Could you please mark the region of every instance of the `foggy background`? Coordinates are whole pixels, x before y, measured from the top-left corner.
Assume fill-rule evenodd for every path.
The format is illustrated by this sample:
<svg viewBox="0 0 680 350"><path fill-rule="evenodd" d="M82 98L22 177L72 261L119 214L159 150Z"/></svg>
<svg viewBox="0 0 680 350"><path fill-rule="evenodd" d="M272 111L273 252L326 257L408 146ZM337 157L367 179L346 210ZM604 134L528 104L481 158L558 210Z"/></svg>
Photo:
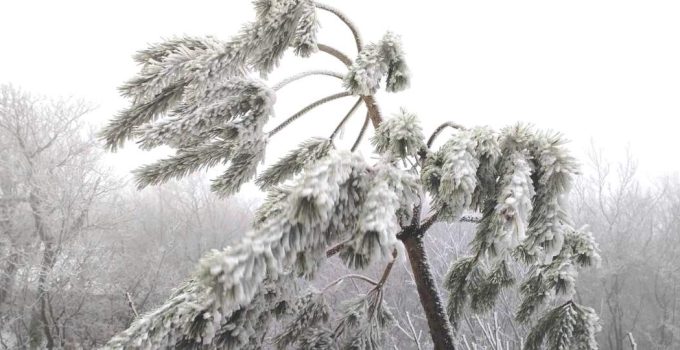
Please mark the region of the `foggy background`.
<svg viewBox="0 0 680 350"><path fill-rule="evenodd" d="M366 42L378 40L387 29L401 34L412 75L411 88L400 94L377 94L385 116L403 107L419 116L427 133L448 119L467 126L488 125L497 129L521 121L562 132L571 142L570 149L583 163L583 175L572 194L578 224L589 224L603 252L603 267L582 273L578 296L598 311L605 327L599 338L602 349L630 349L627 333L633 334L641 349L680 349L680 284L680 202L678 117L680 113L680 4L676 1L510 1L445 2L441 1L327 1L342 10L358 25ZM165 151L141 152L130 143L117 153L104 153L90 136L127 104L116 89L138 70L130 56L151 43L178 35L212 35L225 40L254 15L250 1L29 1L0 2L0 82L44 100L61 101L83 112L77 123L69 125L54 143L33 164L49 210L44 213L55 257L45 284L51 290L53 337L66 348L91 348L101 344L132 321L131 301L141 313L159 304L191 271L207 249L222 247L244 232L261 194L249 186L236 198L221 200L209 193L209 177L201 176L137 192L129 180L129 171L162 156ZM41 282L35 278L47 251L45 240L37 233L29 206L12 202L9 192L19 195L29 186L26 170L15 163L20 150L0 133L1 207L10 224L0 238L0 348L31 348L32 330L40 324L35 295ZM398 288L411 280L405 263L391 279L393 287L386 301L396 306L400 328L394 331L392 343L403 349L416 348L414 340L422 332L421 344L427 349L429 338L414 288ZM327 135L354 100L345 99L320 108L271 144L266 161L270 163L304 138ZM473 228L471 224L439 225L428 241L439 280L453 258L465 253ZM342 89L335 81L318 77L282 91L277 97L276 118L282 120L310 101ZM305 61L288 54L269 81L275 83L286 76L315 67L342 70L338 62L316 55ZM334 18L324 12L319 42L334 44L352 57L356 54L350 32ZM42 118L14 121L37 133L28 139L28 148L39 149L64 122ZM505 305L494 313L501 332L513 344L527 331L512 323L513 295L507 295ZM495 349L481 334L472 331L475 325L494 325L494 314L481 319L468 318L467 339L482 348ZM348 127L348 136L361 126L361 118L355 118ZM329 271L341 269L339 261L331 261ZM71 156L64 164L54 160L65 155ZM341 292L352 294L352 286Z"/></svg>
<svg viewBox="0 0 680 350"><path fill-rule="evenodd" d="M643 172L656 175L680 170L678 162L667 161L665 152L680 147L675 128L680 110L680 47L677 43L680 35L680 4L676 1L575 1L565 2L521 1L445 2L430 0L411 2L382 0L362 1L327 1L339 7L360 27L365 41L378 40L387 29L402 35L413 79L412 88L400 94L379 96L384 112L390 113L403 106L418 114L428 130L448 119L467 125L488 125L498 128L520 120L560 131L574 141L573 150L580 153L593 140L612 157L621 157L625 147L629 145ZM0 35L3 47L0 68L1 80L23 86L37 93L78 96L99 106L88 118L97 126L126 105L115 89L137 71L131 55L149 44L177 35L211 35L226 39L255 14L249 0L149 1L90 2L85 0L41 1L28 0L0 3ZM346 28L329 14L322 14L321 42L330 42L354 56L353 41ZM142 155L127 150L111 162L121 174L149 160ZM303 70L302 61L289 55L272 79ZM300 105L278 98L277 112L284 117ZM333 60L316 57L323 67L340 67ZM328 83L324 78L315 83ZM134 153L134 162L128 152Z"/></svg>

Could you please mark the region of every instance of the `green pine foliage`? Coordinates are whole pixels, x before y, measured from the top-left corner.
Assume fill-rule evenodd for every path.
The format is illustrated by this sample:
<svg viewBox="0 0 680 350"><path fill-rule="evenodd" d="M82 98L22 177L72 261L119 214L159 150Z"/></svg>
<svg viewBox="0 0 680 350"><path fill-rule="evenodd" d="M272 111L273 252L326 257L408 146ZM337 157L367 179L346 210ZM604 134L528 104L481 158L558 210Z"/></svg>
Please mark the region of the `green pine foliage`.
<svg viewBox="0 0 680 350"><path fill-rule="evenodd" d="M290 323L286 325L281 333L274 338L274 342L280 349L284 349L290 345L296 343L310 328L313 329L326 324L329 320L332 309L326 300L324 295L319 292L313 291L306 294L299 299L297 303L297 315Z"/></svg>
<svg viewBox="0 0 680 350"><path fill-rule="evenodd" d="M389 328L394 322L394 317L389 309L384 302L381 289L377 288L372 290L366 295L347 301L342 308L340 319L335 329L334 336L336 343L341 344L339 349L374 350L383 349L385 330Z"/></svg>
<svg viewBox="0 0 680 350"><path fill-rule="evenodd" d="M473 194L477 184L477 171L479 164L475 149L477 144L472 131L462 130L455 134L433 155L428 157L423 168L422 176L427 188L433 195L435 207L441 219L449 221L456 221L468 207L472 205Z"/></svg>
<svg viewBox="0 0 680 350"><path fill-rule="evenodd" d="M315 5L313 1L304 1L302 4L302 12L291 45L293 48L296 55L303 57L308 57L312 54L318 51L317 40L317 33L320 26L317 17Z"/></svg>
<svg viewBox="0 0 680 350"><path fill-rule="evenodd" d="M298 148L294 150L264 171L256 180L256 184L263 188L268 188L277 185L301 172L305 166L318 160L326 156L333 146L331 140L322 138L313 138L300 144Z"/></svg>
<svg viewBox="0 0 680 350"><path fill-rule="evenodd" d="M380 124L375 134L371 140L376 152L383 154L387 153L391 156L400 159L405 159L409 157L415 158L419 153L425 149L424 136L417 116L402 109L400 113Z"/></svg>
<svg viewBox="0 0 680 350"><path fill-rule="evenodd" d="M517 321L528 322L550 302L561 299L571 300L574 292L578 268L590 266L599 262L598 249L590 233L584 230L578 231L571 227L566 207L565 199L577 170L574 160L565 152L563 140L557 135L534 131L528 126L516 125L502 131L498 137L501 159L496 166L498 177L493 187L497 195L488 199L472 245L475 255L458 261L451 266L444 286L449 292L448 312L453 326L457 325L468 303L472 313L485 313L492 309L500 292L514 284L516 279L509 269L509 259L529 267L529 278L520 285L522 300L517 311ZM592 327L584 330L584 341L593 337L598 328ZM588 349L592 343L575 343ZM494 266L490 271L487 266Z"/></svg>
<svg viewBox="0 0 680 350"><path fill-rule="evenodd" d="M576 304L572 300L551 310L538 320L537 324L532 330L528 336L523 350L541 350L544 343L550 349L560 350L579 349L597 349L598 347L594 335L600 329L599 320L593 309Z"/></svg>
<svg viewBox="0 0 680 350"><path fill-rule="evenodd" d="M386 161L385 163L377 165L365 180L362 186L364 190L362 200L357 209L359 214L354 233L351 240L347 241L340 253L341 257L347 265L355 269L362 269L369 265L373 259L391 256L393 248L397 243L396 235L401 229L399 223L410 219L412 212L409 208L414 206L420 189L416 177L403 171Z"/></svg>

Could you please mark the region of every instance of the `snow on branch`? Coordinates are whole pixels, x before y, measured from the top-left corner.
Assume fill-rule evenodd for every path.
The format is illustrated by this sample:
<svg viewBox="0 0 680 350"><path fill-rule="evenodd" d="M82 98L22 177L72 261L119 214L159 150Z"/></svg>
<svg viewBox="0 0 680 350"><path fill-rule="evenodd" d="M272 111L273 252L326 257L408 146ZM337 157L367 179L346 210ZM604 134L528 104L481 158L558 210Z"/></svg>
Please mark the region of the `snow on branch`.
<svg viewBox="0 0 680 350"><path fill-rule="evenodd" d="M567 303L542 315L527 342L527 349L536 349L546 343L557 348L579 347L591 349L598 322L594 312L571 301L578 269L599 262L598 247L588 232L572 228L565 201L578 168L559 134L538 132L522 123L496 132L486 127L458 128L438 150L430 150L433 141L450 122L437 129L427 144L416 115L404 111L383 122L374 97L384 79L387 92L398 92L409 86L409 72L399 36L388 32L380 41L363 46L354 25L335 9L306 0L255 0L256 19L225 43L213 38L179 37L152 46L135 55L141 71L120 89L132 102L101 133L107 148L115 150L132 138L144 149L165 145L176 149L176 154L135 171L139 187L156 184L222 163L228 168L212 182L212 190L223 195L232 194L252 178L269 193L252 226L236 244L203 256L198 271L159 308L138 318L128 329L110 340L107 349L135 348L192 347L239 349L261 348L264 337L256 332L291 307L289 288L294 277L313 277L332 247L351 268L362 268L379 257L390 257L408 227L420 237L438 220L459 220L465 213L483 211L472 244L472 255L452 263L444 284L449 293L448 312L454 327L467 309L475 313L489 312L502 290L514 285L519 276L512 275L512 263L527 264L531 276L521 284L522 302L516 318L524 322L545 308L548 301L558 297ZM382 298L383 278L372 291L344 306L339 328L328 328L328 308L321 293L311 292L298 301L299 312L276 340L279 346L321 347L340 342L348 348L379 348L392 317ZM331 101L353 95L359 98L329 138L309 139L257 177L257 169L265 155L268 139L314 108ZM274 113L276 90L297 79L321 73L343 79L345 90L311 103L267 133L262 130ZM349 69L346 75L321 70L305 72L287 79L273 88L251 76L256 73L265 78L278 65L285 51L290 47L303 58L318 50L339 58ZM317 8L337 14L354 32L359 51L354 61L332 47L317 43ZM331 141L363 100L368 114L351 151L337 150ZM375 164L370 164L356 151L371 121L376 128L372 143L378 156ZM421 227L420 212L427 194L432 200L432 212Z"/></svg>
<svg viewBox="0 0 680 350"><path fill-rule="evenodd" d="M295 54L304 57L308 57L313 53L318 51L317 33L319 28L319 23L317 17L315 2L311 0L306 0L302 2L302 13L291 44L294 49Z"/></svg>
<svg viewBox="0 0 680 350"><path fill-rule="evenodd" d="M479 165L475 150L476 143L471 132L467 130L462 130L452 136L438 151L429 154L423 166L421 177L425 188L433 195L435 210L439 213L438 218L442 220L456 220L472 203L472 197L477 184L476 172Z"/></svg>
<svg viewBox="0 0 680 350"><path fill-rule="evenodd" d="M228 125L236 126L248 122L263 125L273 113L273 106L276 100L274 91L261 82L254 79L244 78L238 78L227 82L218 87L208 89L200 93L194 93L191 100L183 102L180 106L171 112L169 117L158 122L145 125L136 131L139 136L138 143L142 149L149 149L162 145L168 145L172 147L182 147L197 142L203 141L221 127Z"/></svg>
<svg viewBox="0 0 680 350"><path fill-rule="evenodd" d="M511 262L525 264L529 267L530 275L520 286L522 300L516 316L518 321L526 322L546 305L548 301L557 298L570 302L574 292L578 268L597 264L599 260L598 247L586 229L576 230L571 227L565 201L577 170L575 162L564 147L565 142L556 134L535 131L529 126L519 124L502 130L496 138L486 130L478 129L477 133L458 132L436 152L430 153L423 168L423 182L435 197L440 208L473 209L466 197L470 190L463 186L462 174L477 174L468 181L478 187L474 191L480 194L478 203L483 203L483 215L472 242L473 256L461 259L451 265L445 281L445 287L449 293L448 312L452 325L457 326L468 304L472 313L484 313L492 308L501 290L515 284L515 278L508 267ZM588 347L596 329L593 325L597 323L584 308L574 306L575 313L579 313L582 337L570 340L570 344ZM557 311L551 311L542 318L532 331L534 348L538 348L543 340L536 335L548 331L548 320L564 317ZM453 183L453 189L467 189L463 191L442 191L440 187ZM457 173L459 178L448 179L446 173ZM447 162L457 167L454 171L445 169ZM566 349L571 345L559 345Z"/></svg>
<svg viewBox="0 0 680 350"><path fill-rule="evenodd" d="M391 118L384 120L376 130L374 136L371 140L376 152L383 154L388 154L388 157L394 157L402 159L409 157L416 158L419 152L424 149L425 145L423 141L424 139L422 128L416 115L402 109L400 113L396 114Z"/></svg>
<svg viewBox="0 0 680 350"><path fill-rule="evenodd" d="M135 59L142 64L140 73L121 88L122 95L132 98L132 106L119 114L101 134L109 149L114 150L121 146L128 139L132 138L135 127L153 120L182 102L187 102L190 106L196 92L201 97L206 97L205 92L235 77L243 77L250 68L266 76L279 62L284 52L293 42L296 36L301 45L311 45L311 32L315 26L310 18L309 1L286 0L268 4L261 1L256 2L257 20L244 26L241 32L227 42L221 42L214 39L178 38L154 45L136 55ZM300 25L301 18L305 18L306 25Z"/></svg>
<svg viewBox="0 0 680 350"><path fill-rule="evenodd" d="M397 242L397 235L401 229L399 223L410 219L413 207L417 201L420 188L417 179L412 175L402 171L388 162L383 161L374 167L369 177L364 181L363 186L366 190L359 208L359 214L356 226L357 231L349 242L345 243L340 251L340 256L347 265L353 268L363 268L369 265L373 259L380 257L390 257Z"/></svg>
<svg viewBox="0 0 680 350"><path fill-rule="evenodd" d="M345 79L345 85L352 92L359 95L373 95L379 89L381 80L386 76L386 89L390 92L398 92L407 89L410 82L408 66L406 64L400 38L389 31L378 43L372 43L365 46L360 52Z"/></svg>
<svg viewBox="0 0 680 350"><path fill-rule="evenodd" d="M304 167L317 161L327 155L333 146L329 139L317 138L312 138L299 145L298 148L292 151L286 156L282 158L276 163L271 166L256 179L256 184L265 189L278 184L298 174Z"/></svg>
<svg viewBox="0 0 680 350"><path fill-rule="evenodd" d="M538 350L543 348L542 345L544 341L549 349L564 350L572 349L576 348L581 349L597 349L598 346L595 334L600 331L599 319L594 310L591 308L579 305L570 301L550 311L538 320L537 324L528 335L524 348L524 350Z"/></svg>

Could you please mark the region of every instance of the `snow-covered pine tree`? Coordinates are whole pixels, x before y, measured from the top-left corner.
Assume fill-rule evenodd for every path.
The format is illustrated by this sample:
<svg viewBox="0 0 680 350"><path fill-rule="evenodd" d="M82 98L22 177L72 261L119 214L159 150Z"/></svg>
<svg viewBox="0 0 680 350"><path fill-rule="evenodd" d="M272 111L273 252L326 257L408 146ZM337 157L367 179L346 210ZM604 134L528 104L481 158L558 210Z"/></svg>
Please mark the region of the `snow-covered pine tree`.
<svg viewBox="0 0 680 350"><path fill-rule="evenodd" d="M212 38L180 37L151 46L134 56L141 66L140 73L120 89L132 102L101 132L108 148L114 151L132 138L145 150L164 144L175 149L177 154L139 169L135 174L140 188L221 164L227 169L213 181L212 190L223 195L235 194L244 183L252 180L269 193L252 226L238 244L207 254L201 261L197 272L175 291L165 304L135 320L131 326L111 339L106 348L194 348L261 349L268 323L283 315L283 331L271 340L278 348L333 349L380 349L393 318L383 298L383 288L398 252L406 250L435 349L454 349L455 327L462 312L488 312L503 289L518 285L523 299L518 307L517 320L535 323L524 348L537 349L546 344L552 349L596 349L597 317L593 310L572 300L577 269L598 262L598 249L588 231L572 229L565 203L577 167L559 135L541 132L520 124L497 132L485 127L467 128L447 121L426 140L416 115L403 110L384 120L374 96L384 82L387 92L398 92L409 86L409 73L399 37L389 32L376 41L365 45L353 23L337 9L309 0L255 0L256 18L227 42ZM439 221L455 221L471 210L482 212L470 256L454 262L443 284L449 295L447 309L442 302L422 243L430 226ZM354 95L357 101L328 136L310 139L258 175L258 166L264 158L268 140L317 106ZM312 103L273 128L268 127L278 90L300 79L319 75L338 79L344 90ZM322 290L312 290L295 299L292 289L296 277L311 278L323 262L337 253L350 268L360 269L384 257L389 261L377 280L360 274L346 275ZM262 80L277 66L288 47L303 58L319 52L333 56L346 65L346 72L308 70L274 85ZM317 42L318 10L334 14L352 30L358 52L355 60L331 46ZM370 285L364 296L344 303L340 317L333 317L326 296L341 280L353 278ZM367 109L365 123L350 151L342 149L336 141L339 131L363 104ZM371 122L375 130L371 140L376 156L367 160L356 151ZM529 266L529 276L513 276L508 266L515 261ZM447 128L454 128L452 137L434 150L435 140ZM421 219L425 207L430 213Z"/></svg>

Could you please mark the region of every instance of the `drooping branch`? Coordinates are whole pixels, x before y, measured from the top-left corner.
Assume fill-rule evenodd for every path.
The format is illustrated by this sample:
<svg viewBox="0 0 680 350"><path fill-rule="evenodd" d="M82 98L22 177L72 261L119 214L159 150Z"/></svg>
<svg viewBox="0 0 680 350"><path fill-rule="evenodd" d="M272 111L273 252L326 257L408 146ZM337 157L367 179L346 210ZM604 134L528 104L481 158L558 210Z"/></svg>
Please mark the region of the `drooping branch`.
<svg viewBox="0 0 680 350"><path fill-rule="evenodd" d="M430 137L427 142L427 147L430 148L438 136L445 128L449 127L460 130L465 130L465 127L459 124L452 122L449 121L442 124L436 128Z"/></svg>
<svg viewBox="0 0 680 350"><path fill-rule="evenodd" d="M274 135L283 129L291 123L300 117L317 107L324 104L343 97L351 96L352 94L346 91L327 96L316 101L303 108L287 119L272 130L267 133L270 137Z"/></svg>
<svg viewBox="0 0 680 350"><path fill-rule="evenodd" d="M329 138L332 140L335 138L345 124L350 118L358 108L361 103L364 100L361 98L359 98L346 115L340 122L332 133Z"/></svg>
<svg viewBox="0 0 680 350"><path fill-rule="evenodd" d="M347 66L351 66L352 64L352 60L347 55L336 49L328 45L319 43L318 45L319 51L326 53L334 57L340 61Z"/></svg>
<svg viewBox="0 0 680 350"><path fill-rule="evenodd" d="M370 95L362 96L369 111L369 115L374 127L377 128L382 121L382 116L376 100L374 96ZM344 64L349 67L352 65L352 60L348 56L337 49L328 45L322 44L318 44L319 51L326 53L334 57L340 61Z"/></svg>
<svg viewBox="0 0 680 350"><path fill-rule="evenodd" d="M361 36L355 24L343 13L339 10L333 7L326 4L316 2L316 7L320 9L331 13L338 17L342 22L344 22L351 31L354 37L356 45L357 51L361 51L363 45L362 41Z"/></svg>
<svg viewBox="0 0 680 350"><path fill-rule="evenodd" d="M285 79L274 85L272 88L275 91L277 91L291 83L309 76L320 75L335 77L342 80L344 76L340 73L327 70L314 70L310 71L307 71L296 74Z"/></svg>
<svg viewBox="0 0 680 350"><path fill-rule="evenodd" d="M367 130L370 118L370 111L366 116L364 123L357 137L357 138L352 147L351 150L353 152L357 149L361 142L366 131Z"/></svg>
<svg viewBox="0 0 680 350"><path fill-rule="evenodd" d="M321 290L325 291L340 283L346 279L356 279L361 280L370 284L376 286L380 285L380 282L375 281L369 277L357 274L349 274L341 277L330 283L325 287Z"/></svg>
<svg viewBox="0 0 680 350"><path fill-rule="evenodd" d="M381 287L384 285L388 278L395 262L398 254L398 250L394 249L392 254L392 258L386 266L384 270L380 280L377 287Z"/></svg>

